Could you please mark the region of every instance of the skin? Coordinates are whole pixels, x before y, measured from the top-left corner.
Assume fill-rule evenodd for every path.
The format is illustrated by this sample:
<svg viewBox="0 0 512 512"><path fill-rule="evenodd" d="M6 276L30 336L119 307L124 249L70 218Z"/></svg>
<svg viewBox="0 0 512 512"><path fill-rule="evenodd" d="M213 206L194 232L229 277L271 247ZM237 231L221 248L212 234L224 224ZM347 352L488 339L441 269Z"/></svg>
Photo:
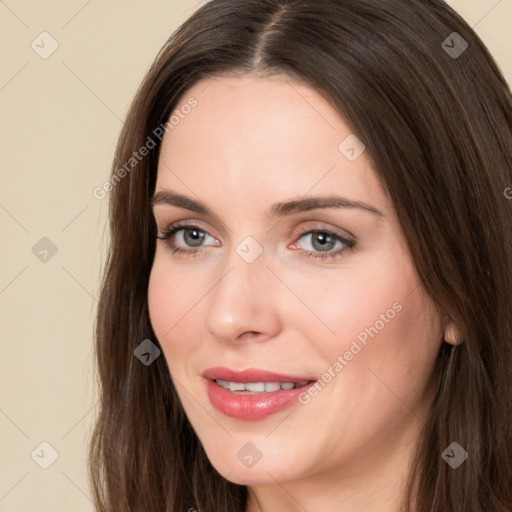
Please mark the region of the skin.
<svg viewBox="0 0 512 512"><path fill-rule="evenodd" d="M211 217L166 204L153 206L160 235L172 223L184 220L206 232L200 251L193 256L173 253L165 241L158 239L148 292L150 317L185 412L215 469L229 481L250 486L249 511L298 510L398 512L418 431L428 417L436 381L433 366L445 334L454 330L421 287L394 211L365 152L351 162L337 147L353 131L317 91L282 76L266 77L226 75L196 83L180 100L180 106L193 96L199 104L163 138L155 191L169 189L205 203L216 215ZM332 378L308 404L297 403L265 419L256 421L232 419L215 409L209 401L202 371L213 366L253 368L321 379L330 367ZM373 206L383 214L377 215L360 208L335 208L317 209L276 218L268 214L273 203L334 193ZM397 302L402 308L338 373L331 368L350 347L353 340L366 328L372 326ZM321 230L326 227L357 243L332 259L316 259L308 254L334 253L343 245L340 241L323 249L316 236L298 233L301 228ZM249 264L235 250L248 235L254 238L264 252ZM238 459L237 452L250 441L263 455L250 469ZM189 231L179 231L172 240L178 247L195 250Z"/></svg>

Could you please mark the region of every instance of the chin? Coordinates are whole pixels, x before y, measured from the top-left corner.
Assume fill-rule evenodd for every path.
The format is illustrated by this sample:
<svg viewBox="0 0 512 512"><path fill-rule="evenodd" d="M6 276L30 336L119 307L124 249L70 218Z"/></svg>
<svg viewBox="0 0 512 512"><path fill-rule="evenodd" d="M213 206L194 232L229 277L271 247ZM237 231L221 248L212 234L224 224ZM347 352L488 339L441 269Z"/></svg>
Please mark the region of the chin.
<svg viewBox="0 0 512 512"><path fill-rule="evenodd" d="M285 457L277 460L275 452L273 457L266 460L263 456L258 460L253 457L252 461L249 454L256 449L248 443L240 448L236 448L233 453L234 457L226 457L226 449L212 457L208 457L212 465L215 469L222 477L231 482L240 485L247 485L252 486L266 484L275 484L277 479L278 482L284 482L301 477L297 473L297 464ZM296 469L293 473L289 470L292 468Z"/></svg>
<svg viewBox="0 0 512 512"><path fill-rule="evenodd" d="M286 477L280 478L284 468L270 469L262 466L257 469L255 468L239 469L241 468L233 469L225 474L220 473L225 479L235 484L251 486L267 484L275 484L276 481L281 482L290 478L289 471L284 471Z"/></svg>

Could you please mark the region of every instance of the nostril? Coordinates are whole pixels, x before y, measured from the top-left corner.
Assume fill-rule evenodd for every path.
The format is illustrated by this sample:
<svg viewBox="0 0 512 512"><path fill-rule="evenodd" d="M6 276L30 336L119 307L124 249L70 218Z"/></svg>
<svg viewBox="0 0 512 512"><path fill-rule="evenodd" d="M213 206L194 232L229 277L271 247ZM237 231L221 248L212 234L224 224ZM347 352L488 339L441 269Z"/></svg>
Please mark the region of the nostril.
<svg viewBox="0 0 512 512"><path fill-rule="evenodd" d="M256 331L247 331L240 335L240 338L248 337L251 338L255 337L259 335L260 335L260 333Z"/></svg>

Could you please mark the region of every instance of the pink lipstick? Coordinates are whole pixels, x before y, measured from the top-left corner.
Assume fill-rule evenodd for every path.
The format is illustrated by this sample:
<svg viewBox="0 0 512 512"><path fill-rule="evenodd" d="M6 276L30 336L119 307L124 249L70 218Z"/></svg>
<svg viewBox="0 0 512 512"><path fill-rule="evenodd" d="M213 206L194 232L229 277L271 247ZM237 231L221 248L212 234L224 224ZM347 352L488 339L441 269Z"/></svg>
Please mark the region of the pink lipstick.
<svg viewBox="0 0 512 512"><path fill-rule="evenodd" d="M284 409L297 401L299 395L315 383L316 379L310 376L296 376L288 375L256 369L234 370L223 367L215 367L207 370L202 374L206 381L207 394L213 406L218 410L229 417L246 420L256 420L263 419Z"/></svg>

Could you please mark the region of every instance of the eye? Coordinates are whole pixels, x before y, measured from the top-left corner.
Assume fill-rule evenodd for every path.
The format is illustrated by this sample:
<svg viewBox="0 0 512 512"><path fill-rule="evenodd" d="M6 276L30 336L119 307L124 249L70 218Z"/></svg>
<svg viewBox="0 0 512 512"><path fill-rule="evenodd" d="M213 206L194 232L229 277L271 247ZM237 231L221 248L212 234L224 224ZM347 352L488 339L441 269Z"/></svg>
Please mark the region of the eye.
<svg viewBox="0 0 512 512"><path fill-rule="evenodd" d="M314 228L301 233L298 240L306 239L306 246L301 249L309 254L306 256L321 259L334 258L341 256L345 251L355 248L355 241L351 240L340 234L330 229L324 228ZM296 241L294 246L298 245Z"/></svg>
<svg viewBox="0 0 512 512"><path fill-rule="evenodd" d="M355 247L356 242L328 228L319 227L311 229L302 230L296 242L290 246L293 249L299 249L306 254L307 258L328 259L341 257L343 253ZM219 242L206 231L200 227L196 225L177 222L165 229L160 236L156 236L156 238L165 242L167 246L171 249L173 254L181 254L191 256L195 256L204 250L203 248L208 245L220 246ZM302 239L306 240L306 248L297 242Z"/></svg>
<svg viewBox="0 0 512 512"><path fill-rule="evenodd" d="M201 252L204 242L210 239L214 241L213 245L219 245L218 241L197 225L176 223L167 228L160 236L156 236L157 239L165 241L173 253L187 254L191 255Z"/></svg>

